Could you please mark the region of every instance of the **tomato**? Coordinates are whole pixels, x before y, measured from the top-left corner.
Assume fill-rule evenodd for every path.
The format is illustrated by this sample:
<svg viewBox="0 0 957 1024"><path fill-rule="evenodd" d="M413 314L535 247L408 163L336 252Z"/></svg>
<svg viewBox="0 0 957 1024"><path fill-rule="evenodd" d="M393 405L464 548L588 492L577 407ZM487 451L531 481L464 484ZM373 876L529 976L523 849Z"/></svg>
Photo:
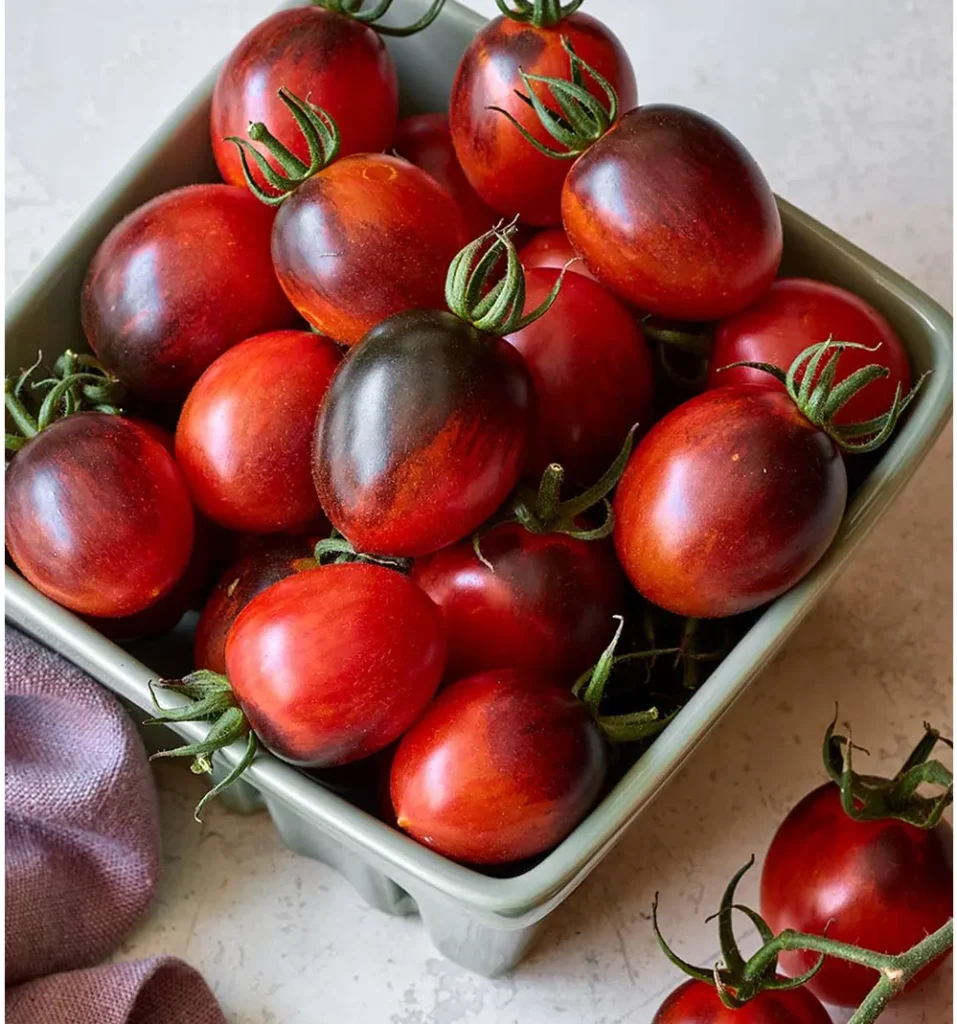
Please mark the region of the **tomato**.
<svg viewBox="0 0 957 1024"><path fill-rule="evenodd" d="M942 926L952 915L951 831L943 825L925 830L900 820L855 821L844 812L838 786L829 782L810 793L789 814L773 837L761 878L761 912L776 933L788 927L811 934L826 934L830 939L885 953L902 953ZM875 970L830 957L806 987L825 1001L842 1006L857 1006L877 981ZM814 965L817 954L799 951L782 953L779 961L785 973L797 975ZM940 958L914 977L908 987L916 986L944 961Z"/></svg>
<svg viewBox="0 0 957 1024"><path fill-rule="evenodd" d="M420 842L449 857L470 863L493 864L519 860L544 852L562 840L590 810L601 789L608 765L603 737L584 706L570 692L527 670L499 669L470 677L447 686L400 742L392 765L391 792L398 825Z"/></svg>
<svg viewBox="0 0 957 1024"><path fill-rule="evenodd" d="M321 512L311 477L311 440L318 409L341 357L338 347L322 335L304 331L282 331L250 338L221 355L205 372L188 396L176 429L176 456L197 507L214 521L232 530L277 532L312 522Z"/></svg>
<svg viewBox="0 0 957 1024"><path fill-rule="evenodd" d="M316 540L312 537L279 535L272 537L257 537L257 544L247 547L247 552L233 565L228 568L208 598L197 626L194 641L194 667L224 673L226 669L225 654L226 642L230 628L240 613L252 599L269 587L292 574L317 567L313 554Z"/></svg>
<svg viewBox="0 0 957 1024"><path fill-rule="evenodd" d="M296 573L263 591L247 605L232 625L226 644L227 675L235 697L255 732L273 754L306 768L342 764L373 754L395 740L417 719L437 689L444 670L446 647L440 611L423 591L403 575L381 566L355 563L332 565Z"/></svg>
<svg viewBox="0 0 957 1024"><path fill-rule="evenodd" d="M568 264L568 269L588 278L596 280L572 247L564 231L559 228L540 230L520 249L519 256L522 264L526 270L541 268L552 268L561 270Z"/></svg>
<svg viewBox="0 0 957 1024"><path fill-rule="evenodd" d="M737 1010L724 1006L714 986L692 978L671 993L655 1014L651 1024L830 1024L830 1017L819 1001L807 988L781 991L764 991Z"/></svg>
<svg viewBox="0 0 957 1024"><path fill-rule="evenodd" d="M701 618L724 617L759 607L793 586L812 568L828 548L840 524L846 501L847 481L843 460L835 442L805 418L788 395L752 384L709 391L681 405L657 423L633 452L616 491L614 544L623 567L636 588L653 603L678 614Z"/></svg>
<svg viewBox="0 0 957 1024"><path fill-rule="evenodd" d="M540 673L569 685L597 661L607 643L612 616L622 613L625 597L624 579L609 541L585 541L560 533L534 534L515 522L498 525L482 536L481 555L493 568L480 561L469 538L415 562L411 576L443 610L449 645L447 678L456 679L489 669L507 667Z"/></svg>
<svg viewBox="0 0 957 1024"><path fill-rule="evenodd" d="M54 422L21 447L6 472L6 544L19 570L38 590L67 608L90 616L121 617L143 611L170 591L185 571L193 547L194 519L187 486L171 455L155 437L123 417L85 411Z"/></svg>
<svg viewBox="0 0 957 1024"><path fill-rule="evenodd" d="M603 287L578 275L567 275L555 302L542 317L506 339L520 351L533 377L538 401L537 427L530 468L539 474L551 461L561 464L570 478L587 486L599 478L618 453L630 428L637 423L646 430L653 416L653 366L648 347L632 313ZM560 270L538 269L526 273L526 310L537 307L556 284Z"/></svg>
<svg viewBox="0 0 957 1024"><path fill-rule="evenodd" d="M82 325L90 345L102 363L141 398L170 403L180 403L204 370L229 347L258 333L293 326L298 319L279 287L269 254L273 214L245 190L225 185L194 185L166 193L141 206L113 228L92 259L83 288L81 303Z"/></svg>
<svg viewBox="0 0 957 1024"><path fill-rule="evenodd" d="M246 186L238 150L226 137L245 137L250 122L265 122L296 157L309 164L308 148L289 109L277 99L278 88L284 87L325 109L341 128L341 155L379 152L388 148L396 126L398 98L396 69L376 30L351 17L312 5L279 11L255 26L232 51L215 84L210 115L211 141L216 162L225 181L235 186ZM261 172L255 171L258 182L263 183ZM273 167L281 167L273 158Z"/></svg>
<svg viewBox="0 0 957 1024"><path fill-rule="evenodd" d="M912 384L907 354L897 334L880 313L857 296L829 283L799 278L784 278L775 281L767 292L753 304L717 325L708 376L708 386L713 388L745 383L755 383L783 390L783 385L767 374L747 367L739 367L721 372L720 368L736 362L765 362L787 369L801 352L831 336L836 340L855 342L879 350L846 349L842 355L835 380L839 382L869 363L878 363L887 367L891 373L856 394L836 415L835 422L842 423L871 419L884 413L892 404L897 386L906 395Z"/></svg>
<svg viewBox="0 0 957 1024"><path fill-rule="evenodd" d="M343 362L328 391L317 420L313 453L314 480L322 507L332 525L359 551L413 557L427 554L470 534L500 506L516 483L525 463L534 413L534 391L531 378L518 351L501 338L482 332L449 312L415 311L395 315L374 328Z"/></svg>
<svg viewBox="0 0 957 1024"><path fill-rule="evenodd" d="M476 192L493 208L506 216L520 215L522 221L533 225L556 225L560 223L560 195L569 162L552 159L532 148L506 116L491 107L504 109L541 142L551 141L532 108L517 94L526 91L520 74L556 76L567 72L568 58L560 40L567 37L578 55L595 68L618 92L625 110L637 103L637 91L631 63L619 41L605 25L586 14L574 12L552 25L539 26L502 15L490 21L476 35L461 60L452 89L448 117L456 152L463 169ZM586 86L597 98L605 95L596 83L586 77Z"/></svg>
<svg viewBox="0 0 957 1024"><path fill-rule="evenodd" d="M681 107L661 104L633 108L574 162L565 180L561 201L562 220L570 242L595 277L627 301L645 311L675 320L711 320L734 313L759 297L773 281L782 255L782 228L774 197L758 165L737 139L709 117Z"/></svg>

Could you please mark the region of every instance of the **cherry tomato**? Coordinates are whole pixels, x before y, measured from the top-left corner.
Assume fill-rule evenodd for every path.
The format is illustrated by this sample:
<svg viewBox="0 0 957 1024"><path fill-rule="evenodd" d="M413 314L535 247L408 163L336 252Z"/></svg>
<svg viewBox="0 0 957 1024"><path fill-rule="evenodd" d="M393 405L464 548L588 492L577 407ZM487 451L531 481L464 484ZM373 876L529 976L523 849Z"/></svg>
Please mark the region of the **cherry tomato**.
<svg viewBox="0 0 957 1024"><path fill-rule="evenodd" d="M194 519L187 486L172 457L154 437L123 417L91 412L75 414L55 422L31 439L14 457L6 473L6 544L19 570L38 590L67 608L89 615L121 618L142 611L168 593L186 569L193 545Z"/></svg>
<svg viewBox="0 0 957 1024"><path fill-rule="evenodd" d="M344 361L330 387L317 419L313 453L314 480L323 509L333 526L360 551L414 557L427 554L470 534L500 506L517 482L525 463L534 412L534 391L531 378L518 351L501 338L481 332L449 312L415 311L394 316L375 327Z"/></svg>
<svg viewBox="0 0 957 1024"><path fill-rule="evenodd" d="M817 998L806 988L782 991L764 991L738 1009L731 1009L723 1005L714 986L691 978L672 993L654 1015L651 1024L830 1024L830 1017Z"/></svg>
<svg viewBox="0 0 957 1024"><path fill-rule="evenodd" d="M264 122L291 152L308 165L308 147L289 110L276 98L282 86L324 108L338 124L341 136L340 154L380 152L388 147L396 127L398 96L396 69L376 30L351 17L311 5L277 12L254 27L236 46L219 75L214 89L210 117L211 138L215 160L226 183L246 187L238 149L226 137L245 137L250 122ZM260 171L254 170L256 180L264 184ZM278 162L269 160L278 171Z"/></svg>
<svg viewBox="0 0 957 1024"><path fill-rule="evenodd" d="M493 864L520 860L544 852L560 842L590 810L601 789L608 766L604 739L583 704L568 691L526 670L499 669L470 677L447 686L400 742L392 765L391 792L398 825L420 842L449 857L470 863Z"/></svg>
<svg viewBox="0 0 957 1024"><path fill-rule="evenodd" d="M564 231L559 228L540 230L522 247L519 253L520 261L525 269L550 268L561 270L568 264L568 270L591 279L596 280L572 247Z"/></svg>
<svg viewBox="0 0 957 1024"><path fill-rule="evenodd" d="M526 92L519 73L560 77L568 73L568 56L561 43L562 36L568 39L577 54L605 77L618 92L624 110L637 104L637 91L631 63L619 41L607 27L587 14L575 13L561 19L557 24L540 28L500 15L479 30L460 62L450 97L449 121L456 152L465 173L477 193L492 207L507 217L518 214L524 222L536 225L559 225L561 218L559 197L570 162L553 159L535 149L496 107L508 112L537 139L546 144L554 144L532 108L517 94ZM588 77L584 83L596 97L604 99L604 92ZM542 92L542 101L557 109L553 100Z"/></svg>
<svg viewBox="0 0 957 1024"><path fill-rule="evenodd" d="M297 573L264 590L246 606L232 625L225 648L229 683L253 730L270 750L287 761L310 768L342 764L373 754L395 740L418 718L436 690L444 671L446 645L440 611L421 589L401 574L377 565L357 563L326 566Z"/></svg>
<svg viewBox="0 0 957 1024"><path fill-rule="evenodd" d="M251 338L220 356L205 372L190 393L182 411L176 430L176 456L197 507L214 521L232 530L277 532L312 522L321 511L311 477L311 439L319 406L341 357L339 348L327 338L312 332L283 330Z"/></svg>
<svg viewBox="0 0 957 1024"><path fill-rule="evenodd" d="M197 626L194 641L194 664L197 669L208 669L222 674L226 672L225 649L228 635L234 621L251 600L270 586L295 573L318 567L313 554L316 541L314 537L281 535L256 538L257 542L233 565L228 568L208 598Z"/></svg>
<svg viewBox="0 0 957 1024"><path fill-rule="evenodd" d="M742 361L770 363L786 370L803 350L830 337L878 348L876 352L847 348L841 356L835 379L838 383L867 364L880 363L891 372L859 392L836 414L835 423L849 423L869 420L886 412L891 407L898 384L905 395L912 384L907 354L897 334L881 314L857 296L825 282L796 278L776 280L768 291L753 304L717 325L708 376L709 388L748 383L763 384L783 391L785 386L764 372L743 367L720 371L723 366Z"/></svg>
<svg viewBox="0 0 957 1024"><path fill-rule="evenodd" d="M572 164L562 191L562 218L569 240L596 278L629 302L650 313L676 320L708 320L726 316L753 302L773 281L782 255L782 228L774 197L758 165L735 137L709 117L685 108L660 104L633 108Z"/></svg>
<svg viewBox="0 0 957 1024"><path fill-rule="evenodd" d="M562 533L534 534L515 522L495 526L481 538L481 551L490 568L477 557L470 538L414 562L412 577L443 610L449 644L447 678L456 679L489 669L507 667L539 672L569 686L599 658L607 642L613 616L622 612L625 599L624 579L609 541L583 541Z"/></svg>
<svg viewBox="0 0 957 1024"><path fill-rule="evenodd" d="M776 832L766 858L761 881L761 912L775 933L789 927L812 935L826 932L829 938L879 952L902 953L942 926L952 916L952 876L949 829L942 826L926 830L899 820L855 821L842 810L839 787L829 782L810 793L790 813ZM806 986L821 999L840 1006L857 1006L874 986L877 976L873 970L830 957ZM800 951L783 953L779 963L786 974L797 975L815 964L816 955ZM943 963L940 958L915 977L908 986L913 988Z"/></svg>
<svg viewBox="0 0 957 1024"><path fill-rule="evenodd" d="M556 301L541 318L506 339L522 353L534 381L539 408L531 469L539 474L549 462L560 463L570 478L588 486L597 480L618 454L629 430L636 423L647 430L653 414L653 365L647 345L632 313L605 289L579 275L566 275ZM538 269L526 273L526 311L537 308L558 280L560 270Z"/></svg>
<svg viewBox="0 0 957 1024"><path fill-rule="evenodd" d="M764 604L796 584L824 554L839 527L846 501L847 481L843 459L834 441L804 418L788 395L752 384L709 391L684 403L657 423L633 452L616 491L614 540L619 559L635 587L652 602L674 613L699 618L735 615Z"/></svg>
<svg viewBox="0 0 957 1024"><path fill-rule="evenodd" d="M82 292L81 313L87 340L101 362L143 399L172 403L182 401L206 367L229 347L253 335L294 325L297 318L278 285L269 254L273 212L244 190L224 185L195 185L165 193L140 207L114 227L93 257Z"/></svg>

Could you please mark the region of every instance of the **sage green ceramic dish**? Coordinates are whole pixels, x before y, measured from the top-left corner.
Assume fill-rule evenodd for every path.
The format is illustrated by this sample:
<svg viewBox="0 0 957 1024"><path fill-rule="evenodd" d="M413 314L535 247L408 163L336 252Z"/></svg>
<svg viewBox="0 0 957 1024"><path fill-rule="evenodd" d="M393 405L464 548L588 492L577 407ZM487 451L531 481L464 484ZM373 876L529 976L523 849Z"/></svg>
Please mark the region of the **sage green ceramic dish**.
<svg viewBox="0 0 957 1024"><path fill-rule="evenodd" d="M300 853L326 861L342 871L370 904L392 914L420 913L436 947L449 958L489 976L509 970L523 957L548 914L587 876L800 623L916 469L949 418L952 392L952 319L939 305L891 270L784 201L780 202L785 231L785 272L825 279L849 289L880 308L904 339L915 371L934 370L906 422L851 502L838 537L825 557L799 586L773 603L617 786L559 847L529 871L511 878L493 878L448 861L358 809L274 757L262 754L228 800L235 810L266 806L287 845ZM7 367L31 363L38 345L52 358L68 347L85 347L78 316L79 292L86 266L97 245L123 215L158 193L187 183L216 180L208 139L208 109L215 71L176 111L103 193L7 305ZM40 594L8 568L6 582L6 617L77 664L137 709L149 710L148 681L167 671L187 645L188 622L181 625L175 638L125 651ZM407 111L444 109L457 61L483 19L450 0L436 23L419 36L387 41L398 66ZM174 728L188 742L200 739L207 727L187 723ZM241 751L233 748L216 757L219 772L236 763Z"/></svg>

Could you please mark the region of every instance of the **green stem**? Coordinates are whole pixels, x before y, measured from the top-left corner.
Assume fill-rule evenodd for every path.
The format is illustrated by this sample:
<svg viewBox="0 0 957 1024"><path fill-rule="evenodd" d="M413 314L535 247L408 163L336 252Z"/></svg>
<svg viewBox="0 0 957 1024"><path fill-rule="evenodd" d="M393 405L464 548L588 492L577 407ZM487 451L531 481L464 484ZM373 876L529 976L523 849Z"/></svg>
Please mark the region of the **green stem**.
<svg viewBox="0 0 957 1024"><path fill-rule="evenodd" d="M5 382L5 406L11 418L24 437L29 438L35 436L40 431L37 422L29 412L16 394L14 382L7 378Z"/></svg>

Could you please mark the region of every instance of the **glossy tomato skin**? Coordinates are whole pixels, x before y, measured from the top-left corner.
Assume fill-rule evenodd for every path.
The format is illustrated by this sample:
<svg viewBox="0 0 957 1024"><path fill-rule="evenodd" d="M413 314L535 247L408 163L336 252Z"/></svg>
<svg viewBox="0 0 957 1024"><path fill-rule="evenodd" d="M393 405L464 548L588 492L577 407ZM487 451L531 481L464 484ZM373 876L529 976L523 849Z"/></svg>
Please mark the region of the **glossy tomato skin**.
<svg viewBox="0 0 957 1024"><path fill-rule="evenodd" d="M250 122L264 122L273 134L307 166L310 160L307 143L290 112L277 94L282 87L328 112L340 130L340 155L380 152L388 147L396 126L398 103L397 75L392 60L376 31L354 19L313 5L277 12L254 27L232 51L215 84L210 115L211 140L216 161L225 182L242 187L246 185L238 150L226 137L246 138ZM260 171L249 161L258 183L265 184ZM273 158L269 158L275 169L282 170Z"/></svg>
<svg viewBox="0 0 957 1024"><path fill-rule="evenodd" d="M660 1007L650 1024L830 1024L831 1018L819 1001L806 987L788 991L764 992L738 1009L731 1009L724 1006L714 986L691 978L673 992Z"/></svg>
<svg viewBox="0 0 957 1024"><path fill-rule="evenodd" d="M279 287L269 254L274 212L245 190L225 185L194 185L163 194L134 211L111 231L91 261L82 293L81 314L86 337L99 359L138 395L152 402L181 402L207 366L229 347L260 332L294 326L298 318Z"/></svg>
<svg viewBox="0 0 957 1024"><path fill-rule="evenodd" d="M608 766L604 740L583 704L564 688L525 670L498 669L462 679L446 687L400 742L392 765L391 795L399 826L423 844L458 861L486 864L507 863L540 854L560 842L590 810L601 789Z"/></svg>
<svg viewBox="0 0 957 1024"><path fill-rule="evenodd" d="M463 170L477 193L493 208L506 217L518 214L524 223L544 226L560 224L560 193L570 162L552 158L536 150L504 115L488 107L495 106L507 111L538 140L554 149L556 145L530 106L515 93L525 91L519 72L567 79L570 61L560 41L565 35L578 55L609 81L619 94L621 110L628 110L637 103L637 89L630 61L619 41L605 25L585 13L573 13L551 28L537 28L500 15L479 31L465 53L457 71L450 98L449 119L455 149ZM586 76L585 84L596 97L607 102L602 90ZM544 89L538 95L550 106L555 106Z"/></svg>
<svg viewBox="0 0 957 1024"><path fill-rule="evenodd" d="M321 513L311 475L311 440L319 406L342 356L340 349L326 337L309 331L282 331L250 338L221 355L205 372L187 397L176 429L176 456L197 507L215 522L237 531L278 532L312 522Z"/></svg>
<svg viewBox="0 0 957 1024"><path fill-rule="evenodd" d="M884 953L902 953L942 926L951 917L953 880L949 828L941 826L927 831L897 820L856 822L843 811L838 787L830 782L809 793L790 813L779 828L768 851L761 879L761 912L776 933L786 928L822 935L826 926L828 938ZM807 986L822 1000L840 1006L857 1006L875 985L875 971L830 957ZM806 952L787 952L780 957L781 970L793 976L810 968L817 959ZM908 987L915 987L944 961L940 958L914 978Z"/></svg>
<svg viewBox="0 0 957 1024"><path fill-rule="evenodd" d="M278 535L257 538L258 542L226 570L204 605L194 636L194 666L198 669L207 669L224 674L226 670L225 652L227 637L234 621L250 601L275 583L295 573L318 567L313 554L316 541L315 537Z"/></svg>
<svg viewBox="0 0 957 1024"><path fill-rule="evenodd" d="M847 483L843 460L834 443L800 414L790 397L771 389L745 385L707 392L688 401L662 419L640 443L632 455L616 491L614 540L619 559L635 587L654 604L680 615L707 618L735 615L762 605L796 584L824 554L838 529L846 503Z"/></svg>
<svg viewBox="0 0 957 1024"><path fill-rule="evenodd" d="M442 609L450 647L446 678L457 679L489 669L507 667L540 673L569 686L600 657L614 629L613 616L623 613L626 583L609 541L583 541L558 533L534 535L517 523L499 524L481 537L482 554L495 571L477 559L470 537L420 560L413 565L412 577Z"/></svg>
<svg viewBox="0 0 957 1024"><path fill-rule="evenodd" d="M568 264L568 271L596 280L572 247L564 231L560 228L549 228L537 232L519 251L519 259L526 270L545 268L562 269Z"/></svg>
<svg viewBox="0 0 957 1024"><path fill-rule="evenodd" d="M681 107L659 104L631 109L572 165L562 192L562 220L571 244L597 279L638 308L662 317L679 320L712 320L736 312L760 296L774 280L782 254L782 228L774 197L758 165L736 138L707 116Z"/></svg>
<svg viewBox="0 0 957 1024"><path fill-rule="evenodd" d="M340 343L352 345L380 321L405 310L442 307L448 265L469 239L457 202L429 174L399 158L365 154L338 160L300 186L279 208L272 236L272 255L278 278L290 301L310 324Z"/></svg>
<svg viewBox="0 0 957 1024"><path fill-rule="evenodd" d="M446 644L440 611L422 590L403 575L377 565L354 563L326 566L297 573L264 590L249 603L234 622L226 643L227 676L237 699L254 731L271 751L294 764L312 768L343 764L371 755L391 743L417 719L437 689L445 666Z"/></svg>
<svg viewBox="0 0 957 1024"><path fill-rule="evenodd" d="M6 545L19 570L38 590L67 608L90 616L121 617L142 611L164 596L184 573L193 546L194 518L186 484L172 457L154 437L124 418L100 413L79 413L55 422L31 440L14 457L6 474Z"/></svg>
<svg viewBox="0 0 957 1024"><path fill-rule="evenodd" d="M533 383L520 354L503 339L482 333L448 312L415 311L394 316L373 329L344 361L329 390L317 420L313 452L314 481L324 511L332 525L360 551L414 557L430 553L474 532L503 502L519 479L525 463L535 412Z"/></svg>
<svg viewBox="0 0 957 1024"><path fill-rule="evenodd" d="M878 351L845 350L840 354L835 384L868 364L878 363L887 367L890 376L874 381L855 395L835 416L836 423L861 422L880 416L891 408L898 384L905 395L912 384L907 352L893 328L877 310L848 291L824 282L799 278L783 278L774 282L766 293L747 308L721 322L716 328L708 376L708 388L741 384L758 384L783 390L785 386L763 371L742 367L725 370L719 369L736 362L766 362L787 370L802 351L831 337L868 346Z"/></svg>
<svg viewBox="0 0 957 1024"><path fill-rule="evenodd" d="M539 408L530 468L538 474L552 461L562 465L570 479L587 486L598 480L619 453L630 428L637 423L644 432L651 424L654 402L654 371L650 352L633 314L602 286L579 275L566 275L556 301L541 318L506 339L522 353L534 381ZM560 270L538 269L526 273L526 312L540 305L558 280Z"/></svg>

